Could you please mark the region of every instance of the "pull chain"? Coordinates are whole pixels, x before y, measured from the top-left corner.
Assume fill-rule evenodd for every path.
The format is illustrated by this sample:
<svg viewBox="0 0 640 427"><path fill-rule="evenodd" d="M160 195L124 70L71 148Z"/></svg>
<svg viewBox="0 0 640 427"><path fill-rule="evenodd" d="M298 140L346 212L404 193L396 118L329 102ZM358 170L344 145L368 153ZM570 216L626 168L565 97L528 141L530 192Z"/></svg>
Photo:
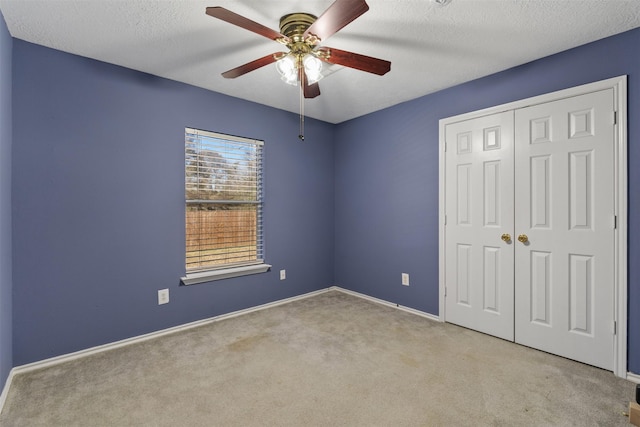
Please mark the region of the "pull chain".
<svg viewBox="0 0 640 427"><path fill-rule="evenodd" d="M304 141L305 137L304 136L304 69L300 63L298 67L299 75L299 79L298 77L300 88L299 99L299 103L300 117L299 115L300 123L300 127L299 136L298 136L301 141Z"/></svg>

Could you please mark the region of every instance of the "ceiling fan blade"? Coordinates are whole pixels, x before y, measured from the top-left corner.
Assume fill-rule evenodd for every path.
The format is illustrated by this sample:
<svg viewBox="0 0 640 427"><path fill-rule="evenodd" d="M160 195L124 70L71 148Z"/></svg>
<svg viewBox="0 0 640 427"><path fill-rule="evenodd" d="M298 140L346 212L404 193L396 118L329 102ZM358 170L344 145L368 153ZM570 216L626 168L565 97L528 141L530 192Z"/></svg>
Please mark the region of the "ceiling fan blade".
<svg viewBox="0 0 640 427"><path fill-rule="evenodd" d="M262 67L270 64L275 62L282 57L287 54L283 52L278 52L273 54L267 55L263 57L222 73L222 76L226 78L234 78L238 77Z"/></svg>
<svg viewBox="0 0 640 427"><path fill-rule="evenodd" d="M280 33L265 26L219 6L214 7L206 7L206 14L213 17L214 17L235 25L253 32L275 41L281 40L288 42L288 38Z"/></svg>
<svg viewBox="0 0 640 427"><path fill-rule="evenodd" d="M328 47L323 47L317 50L323 54L317 56L318 58L328 63L340 65L379 75L383 75L390 71L391 66L391 62L351 52Z"/></svg>
<svg viewBox="0 0 640 427"><path fill-rule="evenodd" d="M304 93L304 97L310 99L310 98L314 98L320 95L320 90L319 85L317 82L310 85L309 86L307 76L305 72L302 72L303 80L301 84L303 85Z"/></svg>
<svg viewBox="0 0 640 427"><path fill-rule="evenodd" d="M369 8L365 0L336 0L305 32L303 36L305 38L311 34L323 41L366 12Z"/></svg>

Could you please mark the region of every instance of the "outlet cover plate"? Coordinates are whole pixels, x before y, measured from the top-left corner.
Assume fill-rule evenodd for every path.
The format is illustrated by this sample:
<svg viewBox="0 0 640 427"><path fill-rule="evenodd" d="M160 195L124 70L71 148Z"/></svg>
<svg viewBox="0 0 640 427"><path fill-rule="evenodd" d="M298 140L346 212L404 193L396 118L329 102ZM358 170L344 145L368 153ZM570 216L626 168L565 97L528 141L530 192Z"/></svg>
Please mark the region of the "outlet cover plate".
<svg viewBox="0 0 640 427"><path fill-rule="evenodd" d="M169 303L169 289L160 289L162 290L158 290L158 305L166 304Z"/></svg>
<svg viewBox="0 0 640 427"><path fill-rule="evenodd" d="M405 273L402 273L402 285L407 286L409 286L409 274Z"/></svg>

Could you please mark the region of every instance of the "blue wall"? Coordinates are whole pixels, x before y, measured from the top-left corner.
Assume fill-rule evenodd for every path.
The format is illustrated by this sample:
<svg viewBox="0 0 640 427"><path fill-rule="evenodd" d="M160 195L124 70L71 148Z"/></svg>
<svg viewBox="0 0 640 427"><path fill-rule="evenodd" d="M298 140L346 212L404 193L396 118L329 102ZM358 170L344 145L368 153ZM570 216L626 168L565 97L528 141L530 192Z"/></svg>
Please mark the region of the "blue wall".
<svg viewBox="0 0 640 427"><path fill-rule="evenodd" d="M8 31L3 17L0 12L0 390L4 385L12 365L12 243L11 212L11 169L12 129L12 46L13 42Z"/></svg>
<svg viewBox="0 0 640 427"><path fill-rule="evenodd" d="M13 210L13 364L22 364L338 284L346 288L435 314L438 310L438 119L628 73L629 77L629 370L640 373L640 272L637 217L640 212L640 150L634 145L640 134L640 122L633 119L640 110L639 60L640 28L334 126L308 119L306 143L297 142L297 116L193 87L15 40L13 44ZM178 279L183 273L183 127L188 126L266 140L266 219L267 261L273 264L273 272L189 287L178 287ZM167 287L171 290L171 304L156 306L156 290ZM399 279L401 271L411 274L411 287L402 287ZM11 43L4 38L1 55L11 55ZM287 268L287 281L279 282L277 270ZM3 136L0 154L12 147ZM2 76L0 91L8 85Z"/></svg>
<svg viewBox="0 0 640 427"><path fill-rule="evenodd" d="M640 122L637 118L640 113L640 28L464 84L338 125L335 149L335 281L340 286L434 314L438 312L438 120L447 117L612 77L628 74L628 111L629 203L629 370L640 374L640 223L636 220L640 215ZM410 273L411 287L403 287L400 283L400 272Z"/></svg>
<svg viewBox="0 0 640 427"><path fill-rule="evenodd" d="M19 365L328 287L333 284L333 125L313 120L306 120L307 141L299 143L297 115L14 39L13 50L13 212L14 364ZM266 260L273 265L271 272L186 287L178 284L184 273L184 126L265 140L265 216ZM170 288L170 304L157 306L157 289ZM279 281L278 269L287 268L287 280Z"/></svg>

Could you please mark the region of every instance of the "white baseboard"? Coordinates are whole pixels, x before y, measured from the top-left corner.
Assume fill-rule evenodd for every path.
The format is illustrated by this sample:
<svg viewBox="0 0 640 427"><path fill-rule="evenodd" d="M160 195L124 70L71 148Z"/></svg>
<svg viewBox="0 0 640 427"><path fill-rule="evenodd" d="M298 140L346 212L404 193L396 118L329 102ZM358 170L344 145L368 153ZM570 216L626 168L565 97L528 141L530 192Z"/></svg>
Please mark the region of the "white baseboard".
<svg viewBox="0 0 640 427"><path fill-rule="evenodd" d="M0 413L1 415L14 376L20 374L52 366L129 345L164 336L222 320L265 309L318 295L329 291L329 288L327 288L261 305L193 322L134 337L66 354L19 366L12 368L7 379L0 395Z"/></svg>
<svg viewBox="0 0 640 427"><path fill-rule="evenodd" d="M442 319L438 316L407 307L404 307L397 304L363 294L336 286L333 286L328 289L333 290L368 300L380 304L401 310L433 320L435 321L442 322ZM635 383L640 384L640 374L636 374L631 372L627 372L626 379Z"/></svg>
<svg viewBox="0 0 640 427"><path fill-rule="evenodd" d="M329 288L327 288L257 306L248 308L217 316L188 323L138 336L74 352L19 366L12 369L12 373L19 374L36 370L96 354L152 339L216 322L222 320L227 319L281 305L318 295L329 291Z"/></svg>
<svg viewBox="0 0 640 427"><path fill-rule="evenodd" d="M441 322L440 317L432 314L408 307L402 306L398 304L366 295L358 292L342 288L338 286L333 286L328 289L331 290L335 290L341 292L377 303L383 305L394 308L435 321Z"/></svg>
<svg viewBox="0 0 640 427"><path fill-rule="evenodd" d="M20 374L56 365L92 355L175 333L227 319L308 298L333 290L371 301L383 305L404 311L436 321L441 321L439 317L431 314L363 294L335 286L327 288L245 309L173 327L126 339L54 357L31 363L15 367L11 370L0 396L0 414L3 408L14 376Z"/></svg>
<svg viewBox="0 0 640 427"><path fill-rule="evenodd" d="M62 355L15 367L11 371L10 375L7 380L9 384L13 375L15 375L51 366L110 350L171 334L226 319L269 308L318 295L333 290L338 291L384 305L390 307L395 308L433 320L437 321L441 321L439 317L422 311L407 307L336 286L327 288L288 298L241 310L161 330L102 345L89 348L75 352Z"/></svg>
<svg viewBox="0 0 640 427"><path fill-rule="evenodd" d="M15 374L15 368L13 368L10 372L0 395L0 414L1 414L11 385L13 377Z"/></svg>
<svg viewBox="0 0 640 427"><path fill-rule="evenodd" d="M377 298L336 286L328 288L241 310L197 321L126 339L51 358L16 367L11 370L0 395L0 414L2 413L12 381L15 375L63 363L102 352L141 342L201 326L222 320L281 305L315 296L333 290L367 300L375 303L394 308L438 322L442 321L440 317L432 314ZM640 375L628 372L626 379L640 385Z"/></svg>

